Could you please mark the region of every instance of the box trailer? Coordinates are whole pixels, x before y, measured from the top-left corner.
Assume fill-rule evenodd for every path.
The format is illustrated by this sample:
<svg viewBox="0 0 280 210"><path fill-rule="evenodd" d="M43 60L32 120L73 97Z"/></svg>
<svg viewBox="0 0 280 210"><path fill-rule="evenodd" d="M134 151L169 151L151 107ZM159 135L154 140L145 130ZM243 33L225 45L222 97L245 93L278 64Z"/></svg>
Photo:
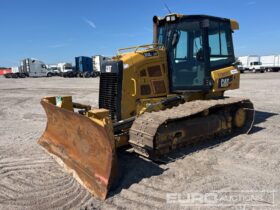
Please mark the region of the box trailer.
<svg viewBox="0 0 280 210"><path fill-rule="evenodd" d="M269 55L267 56L261 56L260 60L262 64L262 67L267 71L278 72L280 69L280 55Z"/></svg>
<svg viewBox="0 0 280 210"><path fill-rule="evenodd" d="M246 71L256 72L260 72L262 73L266 70L261 66L260 56L252 55L248 56L246 56L240 57L238 59L238 68L240 71L242 73Z"/></svg>

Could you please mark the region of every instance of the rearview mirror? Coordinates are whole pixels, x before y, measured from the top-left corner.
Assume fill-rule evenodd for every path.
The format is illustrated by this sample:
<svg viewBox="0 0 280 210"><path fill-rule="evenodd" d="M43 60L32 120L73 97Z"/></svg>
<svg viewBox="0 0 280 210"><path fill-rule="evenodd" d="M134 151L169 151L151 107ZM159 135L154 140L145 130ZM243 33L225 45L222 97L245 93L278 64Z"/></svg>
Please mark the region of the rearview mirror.
<svg viewBox="0 0 280 210"><path fill-rule="evenodd" d="M172 40L172 47L176 47L178 43L179 39L179 37L180 37L178 32L174 32Z"/></svg>

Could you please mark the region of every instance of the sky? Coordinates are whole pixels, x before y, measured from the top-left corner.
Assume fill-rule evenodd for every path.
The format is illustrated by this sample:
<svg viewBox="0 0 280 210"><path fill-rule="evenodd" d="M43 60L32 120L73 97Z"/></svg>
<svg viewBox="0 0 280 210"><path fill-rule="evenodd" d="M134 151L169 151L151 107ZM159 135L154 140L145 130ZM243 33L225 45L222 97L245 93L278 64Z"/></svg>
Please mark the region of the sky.
<svg viewBox="0 0 280 210"><path fill-rule="evenodd" d="M234 33L235 56L280 54L280 11L280 0L0 0L0 66L10 67L19 65L20 60L30 57L39 59L48 64L54 64L60 62L69 62L74 63L75 56L86 56L101 55L112 56L116 54L117 49L132 46L152 43L152 19L153 15L164 16L169 12L164 5L165 2L173 13L190 14L204 14L236 19L240 25L240 30Z"/></svg>

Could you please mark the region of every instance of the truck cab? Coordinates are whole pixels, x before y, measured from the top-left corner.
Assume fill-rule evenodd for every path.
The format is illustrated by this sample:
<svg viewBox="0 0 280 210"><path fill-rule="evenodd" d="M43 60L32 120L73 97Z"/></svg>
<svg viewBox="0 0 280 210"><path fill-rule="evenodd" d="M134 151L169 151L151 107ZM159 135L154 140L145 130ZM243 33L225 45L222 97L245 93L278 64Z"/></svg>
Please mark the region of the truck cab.
<svg viewBox="0 0 280 210"><path fill-rule="evenodd" d="M21 63L21 68L23 71L24 72L29 73L27 74L31 77L51 77L53 74L52 70L47 68L46 64L43 62L39 60L30 58L26 58L28 59L24 59Z"/></svg>
<svg viewBox="0 0 280 210"><path fill-rule="evenodd" d="M253 72L254 73L259 72L264 73L265 69L262 67L262 63L258 61L254 61L256 62L250 62L249 70Z"/></svg>
<svg viewBox="0 0 280 210"><path fill-rule="evenodd" d="M69 74L73 74L73 67L71 63L59 63L57 64L58 70L59 71L61 76L69 76Z"/></svg>

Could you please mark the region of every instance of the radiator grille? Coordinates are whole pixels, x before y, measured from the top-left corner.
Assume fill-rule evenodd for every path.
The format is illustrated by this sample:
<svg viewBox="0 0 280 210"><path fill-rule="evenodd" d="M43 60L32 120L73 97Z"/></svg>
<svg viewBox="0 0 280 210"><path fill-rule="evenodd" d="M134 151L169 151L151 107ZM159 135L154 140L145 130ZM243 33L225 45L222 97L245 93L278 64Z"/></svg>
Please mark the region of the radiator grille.
<svg viewBox="0 0 280 210"><path fill-rule="evenodd" d="M101 73L100 77L100 81L99 100L99 107L102 108L108 109L110 112L110 116L113 122L116 122L118 117L117 116L118 92L118 75L115 73Z"/></svg>

